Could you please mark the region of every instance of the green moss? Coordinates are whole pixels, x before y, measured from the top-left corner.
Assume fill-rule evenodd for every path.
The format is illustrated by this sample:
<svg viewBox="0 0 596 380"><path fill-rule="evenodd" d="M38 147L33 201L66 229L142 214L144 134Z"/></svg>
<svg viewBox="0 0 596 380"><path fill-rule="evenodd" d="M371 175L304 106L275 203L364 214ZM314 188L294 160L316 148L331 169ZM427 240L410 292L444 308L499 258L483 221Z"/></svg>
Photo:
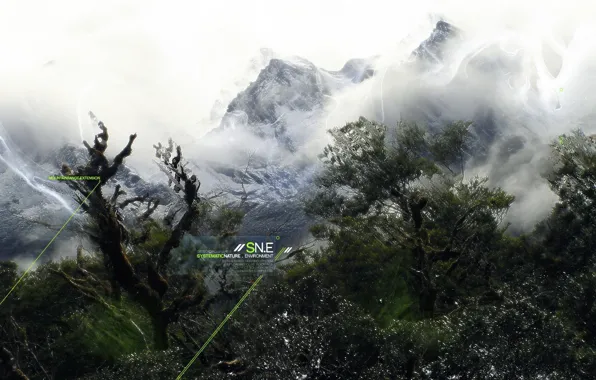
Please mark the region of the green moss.
<svg viewBox="0 0 596 380"><path fill-rule="evenodd" d="M98 304L90 305L86 310L72 314L64 320L73 328L70 333L64 336L62 344L77 347L85 352L102 360L115 360L120 356L150 348L152 340L151 329L149 321L145 314L133 303L125 299L117 307L113 305L108 309Z"/></svg>
<svg viewBox="0 0 596 380"><path fill-rule="evenodd" d="M148 237L145 241L141 242L138 246L139 249L152 254L157 254L170 237L170 230L160 225L156 221L151 221L146 223L142 228L148 230ZM138 231L137 234L141 234Z"/></svg>

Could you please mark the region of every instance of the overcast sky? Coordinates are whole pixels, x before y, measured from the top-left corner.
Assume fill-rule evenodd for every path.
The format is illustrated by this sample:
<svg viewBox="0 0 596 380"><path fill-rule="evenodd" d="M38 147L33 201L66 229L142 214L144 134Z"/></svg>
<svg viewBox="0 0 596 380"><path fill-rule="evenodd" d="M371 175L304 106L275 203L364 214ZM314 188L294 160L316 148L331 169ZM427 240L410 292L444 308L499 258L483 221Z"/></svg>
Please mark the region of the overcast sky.
<svg viewBox="0 0 596 380"><path fill-rule="evenodd" d="M349 58L370 56L391 49L411 30L414 22L430 27L425 1L417 1L407 7L376 0L363 2L317 1L308 0L289 3L276 1L155 1L2 0L0 6L0 119L13 135L24 130L16 121L29 124L28 136L34 131L42 137L39 144L55 140L57 134L71 141L80 141L80 136L90 139L95 131L88 126L86 112L92 109L108 126L119 127L111 133L114 138L125 138L130 132L139 132L137 155L130 160L142 160L139 150L150 153L154 141L186 134L195 139L216 125L203 124L216 101L229 102L232 96L257 77L255 73L245 74L248 62L258 54L260 48L272 48L276 53L302 56L325 68L338 70ZM228 94L222 100L222 91Z"/></svg>
<svg viewBox="0 0 596 380"><path fill-rule="evenodd" d="M192 129L210 110L222 90L235 90L233 82L242 76L248 60L263 46L279 53L302 56L327 69L339 69L347 59L391 52L408 33L421 39L431 28L429 15L442 16L474 34L491 33L510 27L541 33L541 28L575 25L579 19L592 19L594 6L586 1L488 1L438 0L394 1L378 0L356 1L305 0L289 2L269 0L168 1L106 0L1 0L0 9L0 106L30 107L40 117L47 117L47 112L56 113L52 117L66 125L64 133L80 134L77 127L70 125L82 117L76 113L92 107L102 116L132 127L147 128L147 118L157 127L169 122L171 128Z"/></svg>
<svg viewBox="0 0 596 380"><path fill-rule="evenodd" d="M134 155L127 161L135 166L152 157L152 145L171 136L189 145L216 124L205 123L216 101L227 102L255 78L257 73L246 73L248 62L258 55L259 48L270 48L279 53L301 56L326 69L337 70L350 58L395 54L404 38L415 45L429 34L435 21L441 17L461 28L474 43L458 48L457 54L470 56L480 51L483 42L500 40L507 32L515 32L501 48L509 54L523 53L525 66L510 83L523 82L543 64L541 47L545 40L561 50L558 60L564 62L561 77L543 75L531 100L524 87L505 87L495 100L495 107L509 110L510 116L527 115L524 127L549 136L566 130L565 117L578 120L593 111L596 70L595 5L593 1L498 0L490 1L455 0L361 1L304 0L291 2L278 0L197 1L77 0L0 0L0 121L12 138L37 136L36 146L25 149L31 156L45 145L58 144L58 138L74 142L91 138L96 131L91 129L86 113L91 109L110 127L111 141L125 141L129 133L138 132ZM362 89L342 99L341 105L334 106L331 127L367 111L359 108L368 89ZM467 84L457 93L450 95L450 105L466 112L475 98L493 90L479 81ZM375 83L386 89L394 87L394 105L399 111L402 84L410 78L394 75L393 79L378 78ZM440 77L432 77L435 86L450 80L463 61L455 61ZM560 101L562 108L555 113L555 101Z"/></svg>

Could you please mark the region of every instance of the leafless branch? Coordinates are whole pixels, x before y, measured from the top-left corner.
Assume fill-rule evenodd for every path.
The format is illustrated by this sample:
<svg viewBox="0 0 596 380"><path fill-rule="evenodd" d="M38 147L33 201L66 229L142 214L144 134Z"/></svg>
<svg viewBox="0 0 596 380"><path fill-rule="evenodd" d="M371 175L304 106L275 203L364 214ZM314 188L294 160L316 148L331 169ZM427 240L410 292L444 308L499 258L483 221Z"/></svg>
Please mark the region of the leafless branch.
<svg viewBox="0 0 596 380"><path fill-rule="evenodd" d="M147 206L147 210L138 218L141 220L145 220L149 218L155 211L159 205L159 200L155 199L151 200L149 200Z"/></svg>
<svg viewBox="0 0 596 380"><path fill-rule="evenodd" d="M16 320L11 315L11 322L16 332L21 332L21 340L18 341L24 346L28 353L32 356L34 360L41 370L45 375L48 380L50 377L45 369L40 362L35 353L31 348L27 337L26 333L22 333L23 329L19 326Z"/></svg>
<svg viewBox="0 0 596 380"><path fill-rule="evenodd" d="M111 203L115 205L117 202L118 197L121 195L125 195L127 193L123 190L121 190L121 185L119 184L117 184L113 195L110 201Z"/></svg>
<svg viewBox="0 0 596 380"><path fill-rule="evenodd" d="M77 290L84 296L90 300L96 302L104 307L109 310L112 310L112 307L97 293L95 289L80 284L73 278L67 274L63 271L59 270L50 269L51 272L60 276L66 280L69 284Z"/></svg>
<svg viewBox="0 0 596 380"><path fill-rule="evenodd" d="M143 196L139 196L127 199L119 204L119 208L122 209L123 209L129 205L136 202L145 202L149 197L149 195L147 194Z"/></svg>
<svg viewBox="0 0 596 380"><path fill-rule="evenodd" d="M3 367L7 380L29 380L29 378L19 369L15 363L15 359L11 352L5 347L0 347L0 365Z"/></svg>

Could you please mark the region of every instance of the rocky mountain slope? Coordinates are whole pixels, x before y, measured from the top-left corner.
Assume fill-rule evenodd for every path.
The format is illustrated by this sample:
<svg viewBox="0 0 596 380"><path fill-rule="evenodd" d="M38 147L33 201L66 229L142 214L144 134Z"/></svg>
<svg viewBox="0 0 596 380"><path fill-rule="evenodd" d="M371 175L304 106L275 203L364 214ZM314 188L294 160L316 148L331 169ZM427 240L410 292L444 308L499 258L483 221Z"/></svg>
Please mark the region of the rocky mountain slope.
<svg viewBox="0 0 596 380"><path fill-rule="evenodd" d="M307 119L323 111L328 97L351 85L359 83L373 76L373 60L355 59L348 61L340 71L327 71L319 68L310 62L301 58L295 58L288 60L273 58L252 83L235 97L228 106L219 128L212 133L219 133L231 128L245 128L262 138L271 137L277 139L281 143L291 152L296 152L297 147L305 136L301 131L289 131L289 124L296 124L302 119Z"/></svg>
<svg viewBox="0 0 596 380"><path fill-rule="evenodd" d="M257 78L230 102L218 128L207 135L206 139L221 137L240 129L262 139L268 139L277 143L280 150L296 156L309 134L309 128L322 128L311 121L323 114L328 96L374 77L375 58L349 60L340 71L326 71L301 58L280 59L268 52L262 56L269 61ZM203 183L218 183L233 197L248 196L246 204L247 217L241 233L255 235L275 233L294 238L295 243L306 235L307 217L303 214L298 195L303 193L315 168L313 164L294 164L281 162L272 156L256 154L248 171L240 161L237 165L223 164L206 160L194 163L194 171ZM0 191L3 201L0 213L2 224L0 231L0 258L33 255L44 247L69 214L46 196L26 185L19 176L3 168L0 177ZM161 204L173 204L177 197L162 183L149 183L125 165L116 178L130 196L149 194L160 199ZM441 45L455 35L455 29L445 22L439 22L430 37L412 53L421 66L441 57ZM79 147L66 146L49 156L41 159L36 175L42 177L56 170L64 162L71 164L83 162L86 152ZM74 207L70 193L64 184L44 183ZM79 242L75 220L71 228L61 234L62 241ZM72 254L72 252L60 252L60 245L55 244L53 249L58 249L57 255ZM158 212L166 213L165 207Z"/></svg>

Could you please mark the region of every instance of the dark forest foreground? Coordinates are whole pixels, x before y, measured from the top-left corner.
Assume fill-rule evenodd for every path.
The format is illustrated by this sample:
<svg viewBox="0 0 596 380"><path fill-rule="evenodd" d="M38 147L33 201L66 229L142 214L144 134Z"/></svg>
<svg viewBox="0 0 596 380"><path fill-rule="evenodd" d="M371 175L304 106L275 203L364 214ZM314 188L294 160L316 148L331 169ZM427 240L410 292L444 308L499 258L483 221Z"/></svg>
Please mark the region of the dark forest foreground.
<svg viewBox="0 0 596 380"><path fill-rule="evenodd" d="M422 127L402 121L395 129L362 119L331 131L335 142L322 153L324 167L304 208L321 222L310 229L325 248L305 248L279 265L276 273L268 274L185 373L187 379L592 379L596 373L596 143L577 132L552 144L553 167L546 179L560 199L550 216L527 234L512 237L503 221L515 198L481 178L461 179L472 138L465 122L454 123L432 138ZM44 264L28 274L0 308L0 379L175 379L250 286L246 279L238 280L225 264L187 266L182 238L186 233L233 236L243 219L239 208L200 194L200 179L185 170L182 149L174 144L154 147L173 191L180 195L179 212L173 220L161 220L153 215L158 203L149 198L127 199L117 186L109 193L105 190L125 158L131 154L136 134L113 160L106 158L108 129L100 123L101 132L88 148L89 161L86 167L70 168L67 162L61 170L63 175L99 176L98 181L68 181L88 218L85 234L94 244L78 250L76 257ZM0 293L7 294L20 276L13 262L0 263ZM124 221L132 203L141 204L132 224ZM219 278L219 290L207 291L206 278Z"/></svg>

